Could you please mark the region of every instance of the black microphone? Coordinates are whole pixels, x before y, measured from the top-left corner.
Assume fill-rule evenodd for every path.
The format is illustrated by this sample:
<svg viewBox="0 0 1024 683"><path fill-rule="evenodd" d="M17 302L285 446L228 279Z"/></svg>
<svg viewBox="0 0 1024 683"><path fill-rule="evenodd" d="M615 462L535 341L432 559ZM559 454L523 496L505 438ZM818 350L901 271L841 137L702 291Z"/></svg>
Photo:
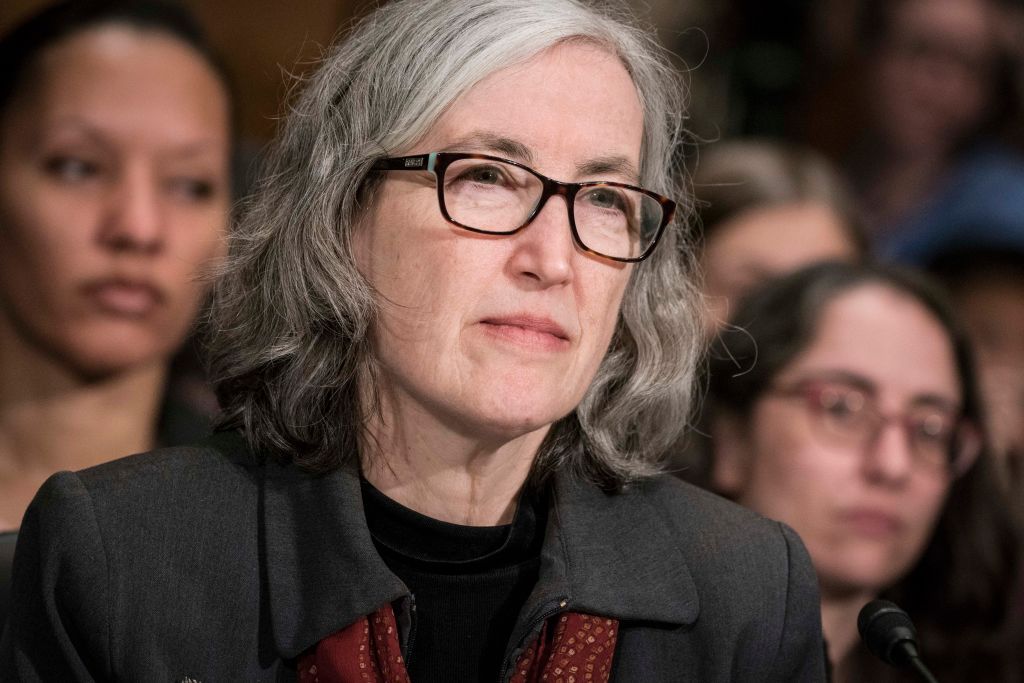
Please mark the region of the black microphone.
<svg viewBox="0 0 1024 683"><path fill-rule="evenodd" d="M918 652L916 640L917 634L908 614L892 602L884 600L873 600L864 606L859 613L857 623L859 633L870 652L892 666L901 668L910 667L920 675L922 679L928 683L938 683L934 677L922 662Z"/></svg>

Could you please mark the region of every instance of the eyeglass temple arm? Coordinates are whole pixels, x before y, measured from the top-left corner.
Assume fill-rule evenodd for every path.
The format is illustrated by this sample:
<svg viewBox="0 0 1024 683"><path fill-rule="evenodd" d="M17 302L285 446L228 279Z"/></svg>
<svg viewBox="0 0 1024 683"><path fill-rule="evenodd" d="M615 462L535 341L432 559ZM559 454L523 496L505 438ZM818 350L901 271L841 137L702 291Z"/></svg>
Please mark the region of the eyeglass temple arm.
<svg viewBox="0 0 1024 683"><path fill-rule="evenodd" d="M374 164L372 170L422 170L433 171L436 163L436 157L437 153L396 157L381 159Z"/></svg>

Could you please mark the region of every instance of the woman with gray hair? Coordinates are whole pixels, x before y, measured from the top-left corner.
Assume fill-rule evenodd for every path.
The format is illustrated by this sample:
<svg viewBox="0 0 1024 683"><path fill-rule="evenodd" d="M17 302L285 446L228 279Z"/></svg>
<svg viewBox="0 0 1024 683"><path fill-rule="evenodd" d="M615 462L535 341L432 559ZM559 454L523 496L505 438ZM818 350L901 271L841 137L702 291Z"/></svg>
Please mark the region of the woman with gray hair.
<svg viewBox="0 0 1024 683"><path fill-rule="evenodd" d="M808 556L792 531L658 473L660 457L685 423L701 333L688 249L679 243L685 210L663 195L682 185L676 163L682 92L673 71L644 32L573 0L431 0L389 4L365 19L327 58L291 111L269 160L265 177L234 235L210 316L212 365L224 411L220 433L197 447L159 450L82 472L57 474L39 492L26 518L16 558L13 617L0 650L0 673L19 680L531 681L563 677L602 681L822 680L824 674L817 594Z"/></svg>

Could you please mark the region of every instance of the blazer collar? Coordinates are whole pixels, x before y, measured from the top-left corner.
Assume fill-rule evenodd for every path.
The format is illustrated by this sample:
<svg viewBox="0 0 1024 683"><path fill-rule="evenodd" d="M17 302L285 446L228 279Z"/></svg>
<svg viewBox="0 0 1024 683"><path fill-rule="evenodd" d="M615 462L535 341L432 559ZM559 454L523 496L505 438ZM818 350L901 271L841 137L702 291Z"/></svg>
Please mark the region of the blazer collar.
<svg viewBox="0 0 1024 683"><path fill-rule="evenodd" d="M551 577L562 577L565 596L570 610L629 620L652 621L675 625L687 625L695 622L699 613L698 594L677 537L666 524L666 514L658 512L643 494L643 483L622 493L610 494L566 472L555 475L553 513L545 540L541 582L545 581L543 565L552 564ZM558 571L559 557L548 552L557 550L564 560L565 572Z"/></svg>
<svg viewBox="0 0 1024 683"><path fill-rule="evenodd" d="M366 524L357 469L354 464L322 476L312 476L292 466L265 463L261 495L260 525L273 636L278 652L291 660L325 637L409 593L407 588L386 566L376 550ZM637 491L611 495L566 473L554 477L553 506L543 546L540 580L528 603L545 602L557 596L570 600L567 609L625 620L653 621L676 625L693 624L699 611L697 593L684 558L664 520ZM534 611L527 605L523 614Z"/></svg>
<svg viewBox="0 0 1024 683"><path fill-rule="evenodd" d="M345 467L325 475L313 476L289 465L268 463L264 466L262 523L268 592L274 640L279 652L287 659L294 658L325 637L409 593L402 582L388 569L376 551L365 521L358 474L355 466Z"/></svg>

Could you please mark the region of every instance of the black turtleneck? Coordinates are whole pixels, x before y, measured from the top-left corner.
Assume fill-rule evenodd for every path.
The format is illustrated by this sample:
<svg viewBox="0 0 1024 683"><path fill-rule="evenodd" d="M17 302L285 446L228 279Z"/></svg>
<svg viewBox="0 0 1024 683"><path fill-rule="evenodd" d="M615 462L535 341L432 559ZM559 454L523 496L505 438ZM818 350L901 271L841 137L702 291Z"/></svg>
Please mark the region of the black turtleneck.
<svg viewBox="0 0 1024 683"><path fill-rule="evenodd" d="M407 666L412 683L496 681L517 616L536 582L547 511L545 496L525 492L520 500L512 524L488 527L465 526L443 522L420 514L393 501L363 479L363 501L369 528L377 549L386 564L408 586L415 600L415 628L410 638Z"/></svg>

